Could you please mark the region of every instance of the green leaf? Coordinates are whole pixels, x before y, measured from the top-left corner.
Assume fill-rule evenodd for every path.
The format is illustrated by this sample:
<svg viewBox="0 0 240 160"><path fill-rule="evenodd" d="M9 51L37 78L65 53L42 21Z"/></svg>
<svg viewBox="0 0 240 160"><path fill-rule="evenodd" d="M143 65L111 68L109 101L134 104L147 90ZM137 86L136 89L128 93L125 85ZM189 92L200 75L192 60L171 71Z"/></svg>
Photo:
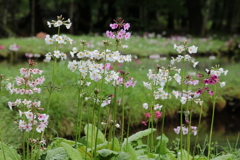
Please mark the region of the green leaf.
<svg viewBox="0 0 240 160"><path fill-rule="evenodd" d="M150 128L142 131L140 131L138 132L129 137L128 138L128 143L131 143L133 141L137 141L137 140L142 138L154 132L155 131L157 130L153 128ZM122 146L125 146L127 142L127 139L125 138L123 143Z"/></svg>
<svg viewBox="0 0 240 160"><path fill-rule="evenodd" d="M130 160L137 160L137 155L135 151L132 146L128 143L129 144L124 145L123 147L123 151L130 154Z"/></svg>
<svg viewBox="0 0 240 160"><path fill-rule="evenodd" d="M2 150L0 152L0 159L3 160L4 160L4 156ZM8 156L8 155L5 154L5 156L6 160L13 160L9 157Z"/></svg>
<svg viewBox="0 0 240 160"><path fill-rule="evenodd" d="M4 151L5 157L7 157L11 159L12 160L21 160L20 155L17 154L16 150L15 150L11 148L5 144L1 142L0 143L0 150L1 148L0 152L2 152L2 156L4 156L3 153L3 149Z"/></svg>
<svg viewBox="0 0 240 160"><path fill-rule="evenodd" d="M63 142L68 144L72 146L73 145L75 145L75 141L67 140L63 138L58 137L54 139L48 147L47 149L51 149L55 148L62 147L62 144L61 143Z"/></svg>
<svg viewBox="0 0 240 160"><path fill-rule="evenodd" d="M148 158L148 156L146 155L140 155L142 156L138 156L137 159L140 160L156 160L153 158Z"/></svg>
<svg viewBox="0 0 240 160"><path fill-rule="evenodd" d="M181 154L178 154L177 160L182 160L183 159L185 160L186 159L187 160L187 159L192 159L192 156L187 151L183 149L182 152L180 150L179 153L181 153ZM182 154L182 155L181 155Z"/></svg>
<svg viewBox="0 0 240 160"><path fill-rule="evenodd" d="M156 153L161 154L159 155L164 155L168 153L167 144L169 140L168 139L165 135L164 133L163 135L156 138L158 141L158 143L156 147Z"/></svg>
<svg viewBox="0 0 240 160"><path fill-rule="evenodd" d="M141 145L139 146L138 146L134 148L137 155L137 156L146 155L148 153L149 149L148 145Z"/></svg>
<svg viewBox="0 0 240 160"><path fill-rule="evenodd" d="M208 160L208 158L204 156L201 156L197 155L192 159L195 160Z"/></svg>
<svg viewBox="0 0 240 160"><path fill-rule="evenodd" d="M102 157L106 157L116 155L118 155L118 152L113 151L109 149L102 149L96 152L99 153L100 156Z"/></svg>
<svg viewBox="0 0 240 160"><path fill-rule="evenodd" d="M130 159L130 155L128 153L124 152L120 152L119 155L114 159L117 160L129 160Z"/></svg>
<svg viewBox="0 0 240 160"><path fill-rule="evenodd" d="M63 147L67 153L69 157L70 158L72 159L70 160L82 160L82 157L79 151L68 144L64 142L61 143Z"/></svg>
<svg viewBox="0 0 240 160"><path fill-rule="evenodd" d="M59 147L59 148L52 149L47 151L47 153L46 160L67 160L69 159L67 154L64 148L63 147Z"/></svg>
<svg viewBox="0 0 240 160"><path fill-rule="evenodd" d="M231 154L227 154L225 155L219 156L212 159L210 160L233 160L233 155Z"/></svg>
<svg viewBox="0 0 240 160"><path fill-rule="evenodd" d="M103 133L99 130L97 128L97 127L91 124L87 124L84 128L84 132L87 136L86 137L87 143L88 141L88 146L94 145L95 143L96 136L97 134L97 130L98 130L97 143L98 144L104 143L106 140ZM91 148L94 146L90 147Z"/></svg>

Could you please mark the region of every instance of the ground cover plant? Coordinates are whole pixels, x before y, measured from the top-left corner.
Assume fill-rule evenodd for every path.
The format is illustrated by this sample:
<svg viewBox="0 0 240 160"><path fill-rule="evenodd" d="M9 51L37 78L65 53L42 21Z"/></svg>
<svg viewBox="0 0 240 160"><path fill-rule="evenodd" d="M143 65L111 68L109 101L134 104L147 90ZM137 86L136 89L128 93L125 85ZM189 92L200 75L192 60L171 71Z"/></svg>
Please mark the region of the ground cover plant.
<svg viewBox="0 0 240 160"><path fill-rule="evenodd" d="M58 28L58 34L51 36L47 35L44 42L55 47L53 51L47 51L45 61L49 63L46 70L50 76L44 76L44 70L36 68L36 63L32 60L28 60L29 68L20 68L20 77L17 73L13 76L16 81L6 83L6 79L1 74L1 83L5 85L1 88L1 92L7 100L7 106L17 114L16 121L20 130L22 146L19 154L12 148L1 142L1 159L8 159L120 159L219 159L233 159L240 155L233 154L237 149L237 145L233 147L231 154L220 153L215 150L215 144L212 144L212 130L214 123L214 112L219 96L218 90L226 85L224 77L229 73L219 65L200 70L194 75L188 73L190 67L192 73L199 63L190 55L197 54L198 47L191 45L186 41L179 44L175 44L173 48L179 55L172 57L170 62L165 65L161 64L153 68L149 68L147 73L140 73L141 67L134 75L125 67L125 63L139 63L139 61L133 62L131 55L123 54L118 50L124 50L126 41L131 38L130 25L121 18L114 20L106 34L109 39L103 41L103 50L89 50L87 41L81 39L80 44L73 44L72 38L60 35L60 28L64 26L68 28L72 25L70 20L65 20L59 15L57 20L48 23L49 27ZM173 130L178 138L173 149L167 148L168 137L164 134L166 111L170 110L167 106L178 105L179 124ZM206 99L211 101L213 111L209 139L205 145L199 148L197 139L202 116L204 112L203 104ZM47 129L53 119L58 118L63 120L67 112L76 113L74 118L60 125L65 125L75 131L72 141L62 138ZM145 97L140 105L144 119L141 123L148 128L129 136L132 115L140 109L132 106L140 97ZM196 127L191 124L194 110L198 110L199 123ZM69 52L71 59L67 59L67 54L61 50L61 45L73 45ZM161 119L160 134L156 136L156 125L155 121ZM130 93L140 84L143 96L137 91L134 96ZM135 75L141 74L141 80L136 81ZM64 99L71 99L71 103L63 104ZM190 141L196 141L193 149L190 145ZM71 90L75 94L70 94L70 87L73 87L75 91ZM141 140L147 136L146 144ZM12 95L8 100L5 94ZM135 97L136 101L130 98L128 96ZM37 93L45 95L38 97ZM51 133L52 137L46 136ZM60 95L65 92L64 96Z"/></svg>

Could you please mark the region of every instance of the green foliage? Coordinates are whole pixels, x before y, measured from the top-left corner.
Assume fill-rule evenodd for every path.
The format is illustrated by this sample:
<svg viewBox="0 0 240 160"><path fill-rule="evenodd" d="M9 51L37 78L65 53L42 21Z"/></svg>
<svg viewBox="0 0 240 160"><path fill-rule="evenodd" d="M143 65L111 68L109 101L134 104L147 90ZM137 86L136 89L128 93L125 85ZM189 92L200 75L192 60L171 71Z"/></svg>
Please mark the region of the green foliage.
<svg viewBox="0 0 240 160"><path fill-rule="evenodd" d="M154 128L148 128L148 129L141 131L138 132L128 137L128 139L126 138L125 137L124 141L122 145L125 146L127 142L130 143L134 141L136 141L154 132L155 131L157 130Z"/></svg>
<svg viewBox="0 0 240 160"><path fill-rule="evenodd" d="M97 128L97 127L91 124L87 124L84 128L84 132L86 135L87 140L86 138L86 140L88 144L95 144L95 140L96 136L98 137L97 142L97 144L100 144L105 142L106 140L103 133L98 129ZM98 136L97 133L97 129L98 131Z"/></svg>
<svg viewBox="0 0 240 160"><path fill-rule="evenodd" d="M114 155L118 155L118 152L113 151L109 149L103 149L99 150L96 152L100 154L97 156L102 157L109 157Z"/></svg>
<svg viewBox="0 0 240 160"><path fill-rule="evenodd" d="M128 143L129 144L125 144L123 147L123 151L126 151L124 152L129 153L130 157L131 160L137 160L137 155L133 147Z"/></svg>
<svg viewBox="0 0 240 160"><path fill-rule="evenodd" d="M230 154L226 154L228 155L224 155L216 157L210 160L234 160L234 155Z"/></svg>
<svg viewBox="0 0 240 160"><path fill-rule="evenodd" d="M82 160L82 157L79 151L78 150L73 148L73 147L66 143L63 142L61 143L63 147L67 153L69 157L70 158L72 159L70 160Z"/></svg>
<svg viewBox="0 0 240 160"><path fill-rule="evenodd" d="M3 160L4 160L4 157L6 157L6 160L21 160L20 155L17 154L16 150L8 146L2 142L0 142L0 150L1 148L0 153L0 159Z"/></svg>
<svg viewBox="0 0 240 160"><path fill-rule="evenodd" d="M159 153L160 155L164 155L168 153L169 152L167 148L168 139L165 135L165 134L162 135L156 138L158 141L158 143L156 147L156 153Z"/></svg>
<svg viewBox="0 0 240 160"><path fill-rule="evenodd" d="M45 159L46 160L68 160L68 155L64 148L63 147L59 147L59 148L52 149L47 151L47 155Z"/></svg>
<svg viewBox="0 0 240 160"><path fill-rule="evenodd" d="M183 149L182 151L180 150L179 149L179 153L177 159L178 160L183 160L192 159L193 158L187 151Z"/></svg>

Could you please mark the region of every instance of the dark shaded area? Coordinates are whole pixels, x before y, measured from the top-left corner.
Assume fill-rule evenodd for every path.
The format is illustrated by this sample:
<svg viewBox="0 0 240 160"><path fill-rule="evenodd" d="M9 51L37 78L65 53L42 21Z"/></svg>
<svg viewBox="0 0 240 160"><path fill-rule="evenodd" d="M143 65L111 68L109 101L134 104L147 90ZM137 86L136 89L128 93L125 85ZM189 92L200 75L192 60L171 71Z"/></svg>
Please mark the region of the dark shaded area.
<svg viewBox="0 0 240 160"><path fill-rule="evenodd" d="M72 29L61 31L72 34L79 34L102 33L109 29L109 23L114 22L111 20L122 17L133 26L131 28L135 33L152 32L161 33L166 31L167 35L176 34L183 34L187 33L199 36L204 36L210 33L238 33L240 30L240 12L239 8L240 4L240 0L194 0L196 1L188 0L163 0L159 1L151 0L120 0L116 1L108 0L90 0L86 1L82 0L60 0L56 1L40 0L2 0L0 3L0 15L2 15L0 23L0 37L19 36L32 36L41 31L49 33L53 32L47 27L46 22L57 18L55 17L62 14L66 19L70 18L73 24Z"/></svg>

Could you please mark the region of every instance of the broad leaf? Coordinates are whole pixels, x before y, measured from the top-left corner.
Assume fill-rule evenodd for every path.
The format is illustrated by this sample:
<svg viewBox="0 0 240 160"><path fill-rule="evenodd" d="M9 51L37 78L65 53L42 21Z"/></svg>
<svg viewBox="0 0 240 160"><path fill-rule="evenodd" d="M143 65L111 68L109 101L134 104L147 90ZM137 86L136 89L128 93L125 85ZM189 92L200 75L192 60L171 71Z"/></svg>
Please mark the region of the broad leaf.
<svg viewBox="0 0 240 160"><path fill-rule="evenodd" d="M219 156L217 157L210 160L233 160L233 155L232 154L229 154L225 155Z"/></svg>
<svg viewBox="0 0 240 160"><path fill-rule="evenodd" d="M51 149L53 150L48 150L47 153L46 160L67 160L69 159L67 154L64 148L62 147L58 147L60 148Z"/></svg>
<svg viewBox="0 0 240 160"><path fill-rule="evenodd" d="M1 148L0 152L2 152L2 156L4 156L3 153L3 149L4 151L5 157L7 157L11 159L12 160L21 160L20 155L17 154L16 150L15 150L11 148L5 144L1 142L0 143L0 148Z"/></svg>
<svg viewBox="0 0 240 160"><path fill-rule="evenodd" d="M102 149L96 152L99 153L99 156L104 157L110 157L114 155L118 155L118 152L113 151L109 149Z"/></svg>
<svg viewBox="0 0 240 160"><path fill-rule="evenodd" d="M125 138L123 143L122 146L125 146L127 142L127 140L129 144L130 143L133 141L137 141L137 140L142 138L154 132L155 131L157 130L153 128L150 128L142 131L140 131L138 132L129 137L128 137L128 141L126 138Z"/></svg>
<svg viewBox="0 0 240 160"><path fill-rule="evenodd" d="M61 143L63 147L68 155L69 158L71 158L71 160L82 160L82 157L80 153L77 149L75 149L71 146L68 144L64 142Z"/></svg>
<svg viewBox="0 0 240 160"><path fill-rule="evenodd" d="M130 154L130 160L137 160L137 155L135 151L132 146L128 143L129 144L124 145L123 147L123 151Z"/></svg>
<svg viewBox="0 0 240 160"><path fill-rule="evenodd" d="M91 124L87 124L84 128L84 132L86 135L86 140L88 144L88 145L90 148L94 147L95 143L96 137L97 136L97 144L100 144L105 142L106 140L103 133L99 130L97 128L97 127ZM97 134L97 130L98 130L98 137Z"/></svg>
<svg viewBox="0 0 240 160"><path fill-rule="evenodd" d="M164 133L163 135L156 138L158 141L158 143L156 147L156 153L161 154L159 155L164 155L168 153L167 144L169 140L168 139L165 135Z"/></svg>
<svg viewBox="0 0 240 160"><path fill-rule="evenodd" d="M186 159L187 160L187 159L192 159L193 157L187 151L183 149L182 152L181 151L179 151L180 154L178 154L177 160L185 160ZM182 155L181 155L182 154Z"/></svg>
<svg viewBox="0 0 240 160"><path fill-rule="evenodd" d="M128 153L124 152L120 152L119 155L114 159L117 160L130 160L130 155Z"/></svg>

